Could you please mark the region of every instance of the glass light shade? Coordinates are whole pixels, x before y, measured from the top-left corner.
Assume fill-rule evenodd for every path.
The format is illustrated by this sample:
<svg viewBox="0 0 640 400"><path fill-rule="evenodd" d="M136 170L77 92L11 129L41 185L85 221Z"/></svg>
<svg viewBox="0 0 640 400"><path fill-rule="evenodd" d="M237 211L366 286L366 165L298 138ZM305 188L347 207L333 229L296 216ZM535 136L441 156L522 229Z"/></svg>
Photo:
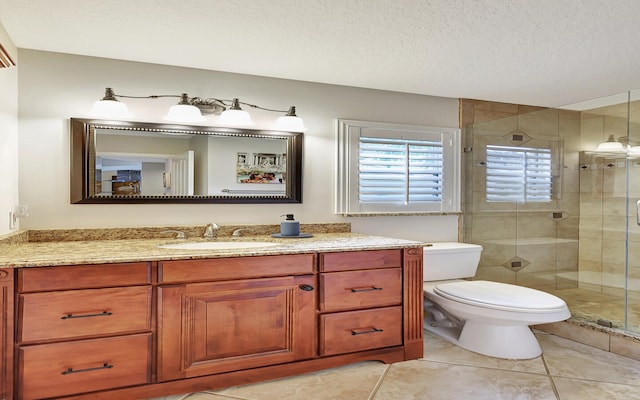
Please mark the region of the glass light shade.
<svg viewBox="0 0 640 400"><path fill-rule="evenodd" d="M619 142L601 142L597 147L595 151L602 152L620 152L622 153L626 151L626 150L623 144Z"/></svg>
<svg viewBox="0 0 640 400"><path fill-rule="evenodd" d="M99 100L94 103L91 110L88 112L89 116L103 118L127 118L132 116L129 112L126 104L116 100Z"/></svg>
<svg viewBox="0 0 640 400"><path fill-rule="evenodd" d="M228 109L223 112L217 122L221 124L227 125L238 126L248 126L254 124L248 112L240 109Z"/></svg>
<svg viewBox="0 0 640 400"><path fill-rule="evenodd" d="M620 142L615 140L615 138L611 134L606 141L599 144L595 150L597 152L607 152L622 153L626 152L626 147Z"/></svg>
<svg viewBox="0 0 640 400"><path fill-rule="evenodd" d="M302 118L295 116L286 116L286 115L278 118L275 124L274 129L278 130L289 131L293 131L297 132L306 131L306 128L302 119Z"/></svg>
<svg viewBox="0 0 640 400"><path fill-rule="evenodd" d="M640 157L640 146L631 146L630 148L629 146L627 152L629 157L633 157L636 158Z"/></svg>
<svg viewBox="0 0 640 400"><path fill-rule="evenodd" d="M195 122L200 122L205 120L200 111L197 107L191 105L185 104L178 104L172 106L164 117L165 120L169 121L182 123Z"/></svg>

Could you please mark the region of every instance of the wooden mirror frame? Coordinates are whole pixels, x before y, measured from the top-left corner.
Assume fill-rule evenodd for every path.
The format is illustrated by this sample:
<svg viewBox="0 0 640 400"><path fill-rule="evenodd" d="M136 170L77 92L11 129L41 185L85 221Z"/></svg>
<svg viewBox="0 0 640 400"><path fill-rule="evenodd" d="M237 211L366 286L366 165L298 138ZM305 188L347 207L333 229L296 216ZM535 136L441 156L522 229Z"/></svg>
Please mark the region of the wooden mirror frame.
<svg viewBox="0 0 640 400"><path fill-rule="evenodd" d="M303 133L293 132L245 129L153 123L70 118L71 147L70 158L70 203L75 204L135 204L158 203L223 203L240 204L263 203L302 203L302 163ZM95 149L94 142L95 130L99 128L140 131L198 134L227 137L272 138L280 138L286 140L287 158L287 182L284 196L266 194L225 196L221 195L141 196L136 195L100 196L95 195Z"/></svg>

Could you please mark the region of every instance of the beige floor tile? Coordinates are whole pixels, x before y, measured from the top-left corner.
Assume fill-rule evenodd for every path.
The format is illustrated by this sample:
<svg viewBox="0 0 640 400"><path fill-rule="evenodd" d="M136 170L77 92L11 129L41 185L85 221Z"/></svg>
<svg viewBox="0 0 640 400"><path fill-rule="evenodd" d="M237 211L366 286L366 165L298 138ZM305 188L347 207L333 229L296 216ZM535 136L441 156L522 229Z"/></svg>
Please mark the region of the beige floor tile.
<svg viewBox="0 0 640 400"><path fill-rule="evenodd" d="M553 335L537 335L543 349L543 356L551 375L563 377L594 380L622 384L638 384L640 380L640 361L621 356Z"/></svg>
<svg viewBox="0 0 640 400"><path fill-rule="evenodd" d="M609 342L609 334L605 332L595 330L590 328L567 322L559 322L555 323L547 324L536 326L537 329L565 338L597 348L608 351L610 347Z"/></svg>
<svg viewBox="0 0 640 400"><path fill-rule="evenodd" d="M430 333L425 331L424 338L425 347L423 359L431 361L480 367L493 368L544 374L546 373L545 367L540 357L529 360L507 360L481 355L464 349L454 345Z"/></svg>
<svg viewBox="0 0 640 400"><path fill-rule="evenodd" d="M629 400L640 399L640 389L638 386L617 384L594 381L589 381L565 378L554 377L553 379L561 399L564 400L582 400L591 399L595 400L612 399Z"/></svg>
<svg viewBox="0 0 640 400"><path fill-rule="evenodd" d="M389 366L380 362L368 362L353 364L328 370L261 383L239 386L217 391L215 393L251 400L298 400L302 399L323 400L366 400L373 391ZM193 400L189 398L185 400Z"/></svg>
<svg viewBox="0 0 640 400"><path fill-rule="evenodd" d="M549 377L545 375L523 373L504 370L455 365L419 360L392 364L373 400L484 400L510 400L514 399L523 400L557 400Z"/></svg>

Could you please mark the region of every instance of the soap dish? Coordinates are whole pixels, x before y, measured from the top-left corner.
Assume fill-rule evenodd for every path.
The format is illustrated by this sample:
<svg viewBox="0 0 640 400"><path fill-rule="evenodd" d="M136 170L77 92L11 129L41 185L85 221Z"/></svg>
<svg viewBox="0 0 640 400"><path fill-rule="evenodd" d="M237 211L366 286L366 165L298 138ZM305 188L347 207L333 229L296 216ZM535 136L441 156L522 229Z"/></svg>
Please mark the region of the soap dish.
<svg viewBox="0 0 640 400"><path fill-rule="evenodd" d="M298 235L291 236L283 235L279 233L275 233L270 235L275 238L306 238L313 237L313 235L309 233L301 233Z"/></svg>

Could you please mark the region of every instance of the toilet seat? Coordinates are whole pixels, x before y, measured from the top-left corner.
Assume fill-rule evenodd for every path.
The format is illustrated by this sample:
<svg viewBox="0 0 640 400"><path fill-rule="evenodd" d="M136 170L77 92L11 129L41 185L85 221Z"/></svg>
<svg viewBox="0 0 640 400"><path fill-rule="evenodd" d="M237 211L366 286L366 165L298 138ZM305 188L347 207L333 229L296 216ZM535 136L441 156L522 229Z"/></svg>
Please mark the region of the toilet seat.
<svg viewBox="0 0 640 400"><path fill-rule="evenodd" d="M434 293L450 300L483 308L524 313L543 313L556 312L567 308L566 303L561 299L545 292L521 286L489 281L459 281L435 285L433 289Z"/></svg>

